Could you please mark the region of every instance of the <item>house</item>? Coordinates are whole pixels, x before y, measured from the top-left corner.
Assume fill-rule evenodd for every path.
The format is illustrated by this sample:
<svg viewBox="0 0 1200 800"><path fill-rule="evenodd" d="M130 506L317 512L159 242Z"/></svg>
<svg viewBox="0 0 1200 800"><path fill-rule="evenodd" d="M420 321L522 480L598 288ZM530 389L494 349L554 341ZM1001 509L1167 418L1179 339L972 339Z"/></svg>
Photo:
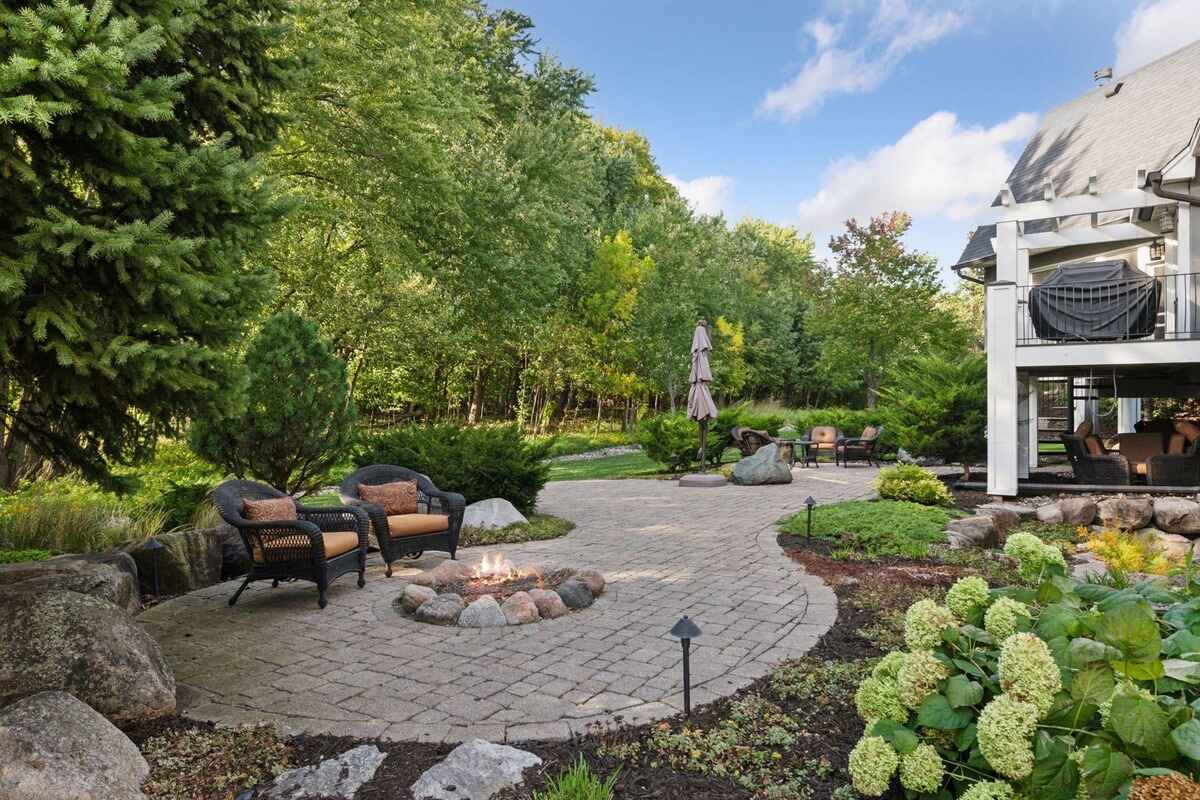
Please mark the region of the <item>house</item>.
<svg viewBox="0 0 1200 800"><path fill-rule="evenodd" d="M1199 41L1130 73L1101 83L1095 90L1050 112L1024 150L992 206L994 223L976 229L954 270L964 278L985 283L988 380L988 493L1001 496L1016 496L1019 482L1038 464L1040 386L1051 380L1065 380L1078 409L1095 415L1097 397L1116 398L1118 431L1128 433L1140 417L1142 397L1200 397L1200 153L1200 45Z"/></svg>

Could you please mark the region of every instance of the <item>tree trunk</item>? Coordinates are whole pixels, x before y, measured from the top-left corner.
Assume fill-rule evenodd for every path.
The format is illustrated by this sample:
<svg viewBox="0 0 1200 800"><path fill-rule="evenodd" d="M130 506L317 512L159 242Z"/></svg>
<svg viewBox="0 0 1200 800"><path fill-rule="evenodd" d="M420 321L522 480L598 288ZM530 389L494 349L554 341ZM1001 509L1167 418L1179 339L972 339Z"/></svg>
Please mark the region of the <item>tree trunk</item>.
<svg viewBox="0 0 1200 800"><path fill-rule="evenodd" d="M467 420L468 424L474 424L482 420L485 384L485 371L482 365L477 365L475 373L472 396L468 411Z"/></svg>
<svg viewBox="0 0 1200 800"><path fill-rule="evenodd" d="M549 419L548 428L554 430L560 428L564 420L568 404L570 400L573 387L571 381L567 380L560 391L555 401L555 405Z"/></svg>

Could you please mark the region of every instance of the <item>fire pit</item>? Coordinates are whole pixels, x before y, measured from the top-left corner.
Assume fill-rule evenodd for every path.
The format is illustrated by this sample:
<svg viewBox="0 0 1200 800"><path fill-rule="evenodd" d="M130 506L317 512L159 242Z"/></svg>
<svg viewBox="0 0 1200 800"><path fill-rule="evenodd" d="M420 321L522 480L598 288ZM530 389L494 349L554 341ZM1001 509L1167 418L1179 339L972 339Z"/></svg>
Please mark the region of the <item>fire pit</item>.
<svg viewBox="0 0 1200 800"><path fill-rule="evenodd" d="M396 602L401 612L421 622L462 627L495 627L525 624L559 617L590 606L605 589L605 578L596 570L518 568L501 554L487 553L476 568L457 561L446 561L412 579Z"/></svg>

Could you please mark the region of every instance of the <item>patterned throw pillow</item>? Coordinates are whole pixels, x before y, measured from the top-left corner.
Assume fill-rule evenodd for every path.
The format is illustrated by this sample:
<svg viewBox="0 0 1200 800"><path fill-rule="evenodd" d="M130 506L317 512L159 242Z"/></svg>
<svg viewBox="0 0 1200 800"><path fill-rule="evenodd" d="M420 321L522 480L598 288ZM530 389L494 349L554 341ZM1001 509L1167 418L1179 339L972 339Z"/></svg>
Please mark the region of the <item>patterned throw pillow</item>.
<svg viewBox="0 0 1200 800"><path fill-rule="evenodd" d="M358 484L358 492L361 500L381 507L388 516L418 513L418 489L415 481L397 481L389 483L377 485Z"/></svg>
<svg viewBox="0 0 1200 800"><path fill-rule="evenodd" d="M1092 425L1090 421L1084 420L1079 424L1075 430L1075 436L1086 438L1092 433Z"/></svg>
<svg viewBox="0 0 1200 800"><path fill-rule="evenodd" d="M298 519L295 501L289 497L254 500L247 499L243 501L243 513L246 519L256 521L294 520Z"/></svg>
<svg viewBox="0 0 1200 800"><path fill-rule="evenodd" d="M1193 422L1185 420L1175 422L1175 430L1184 436L1189 444L1195 442L1200 436L1200 427Z"/></svg>

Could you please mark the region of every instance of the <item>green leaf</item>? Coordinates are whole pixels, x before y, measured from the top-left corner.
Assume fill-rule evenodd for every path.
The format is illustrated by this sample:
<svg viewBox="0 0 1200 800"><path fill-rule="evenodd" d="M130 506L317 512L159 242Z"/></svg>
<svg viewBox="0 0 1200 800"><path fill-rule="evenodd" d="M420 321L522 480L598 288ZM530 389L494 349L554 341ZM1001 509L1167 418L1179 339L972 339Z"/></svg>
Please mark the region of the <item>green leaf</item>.
<svg viewBox="0 0 1200 800"><path fill-rule="evenodd" d="M1109 718L1112 729L1122 740L1144 752L1150 759L1162 762L1171 761L1177 754L1171 736L1166 713L1153 701L1142 697L1122 694L1113 700Z"/></svg>
<svg viewBox="0 0 1200 800"><path fill-rule="evenodd" d="M954 675L947 681L945 693L952 707L957 708L969 707L977 704L983 699L983 688L978 682L972 681L963 675Z"/></svg>
<svg viewBox="0 0 1200 800"><path fill-rule="evenodd" d="M1162 586L1159 582L1150 580L1140 582L1134 587L1135 591L1149 602L1159 604L1169 604L1177 601L1179 597L1175 592Z"/></svg>
<svg viewBox="0 0 1200 800"><path fill-rule="evenodd" d="M1063 596L1063 591L1050 581L1045 581L1037 588L1036 599L1038 604L1047 606L1060 600Z"/></svg>
<svg viewBox="0 0 1200 800"><path fill-rule="evenodd" d="M1098 705L1104 702L1111 696L1115 683L1113 672L1106 664L1094 664L1089 667L1079 671L1073 677L1070 692L1073 699L1082 702L1088 702Z"/></svg>
<svg viewBox="0 0 1200 800"><path fill-rule="evenodd" d="M1073 593L1080 598L1088 602L1095 603L1099 602L1104 599L1117 593L1117 589L1099 584L1080 583L1074 588Z"/></svg>
<svg viewBox="0 0 1200 800"><path fill-rule="evenodd" d="M1074 635L1079 627L1077 610L1061 603L1057 603L1047 607L1040 612L1036 628L1037 633L1044 641L1060 637L1069 637Z"/></svg>
<svg viewBox="0 0 1200 800"><path fill-rule="evenodd" d="M919 745L919 738L914 732L900 723L886 719L875 722L870 731L871 735L879 736L889 742L898 753L903 755L913 751Z"/></svg>
<svg viewBox="0 0 1200 800"><path fill-rule="evenodd" d="M1035 742L1035 761L1033 771L1029 779L1030 785L1034 790L1033 795L1041 800L1071 800L1075 797L1079 779L1078 769L1074 761L1070 758L1071 742L1064 737L1052 737L1045 731L1038 731Z"/></svg>
<svg viewBox="0 0 1200 800"><path fill-rule="evenodd" d="M1122 604L1105 612L1096 626L1096 635L1099 640L1121 651L1125 658L1132 661L1151 661L1159 656L1162 643L1154 613L1150 607L1142 601L1136 604Z"/></svg>
<svg viewBox="0 0 1200 800"><path fill-rule="evenodd" d="M973 722L960 730L957 736L956 743L958 751L965 751L971 748L975 744L977 735L977 725Z"/></svg>
<svg viewBox="0 0 1200 800"><path fill-rule="evenodd" d="M1173 730L1171 734L1171 739L1180 753L1191 759L1200 761L1200 720L1191 719Z"/></svg>
<svg viewBox="0 0 1200 800"><path fill-rule="evenodd" d="M1154 680L1162 678L1166 675L1163 662L1156 659L1152 661L1142 662L1115 660L1109 662L1115 671L1133 680Z"/></svg>
<svg viewBox="0 0 1200 800"><path fill-rule="evenodd" d="M930 696L923 702L918 710L917 723L923 726L943 730L956 730L965 727L972 718L972 713L968 710L954 709L947 697L941 694L935 694Z"/></svg>
<svg viewBox="0 0 1200 800"><path fill-rule="evenodd" d="M1162 662L1165 675L1176 680L1191 684L1200 684L1200 662L1181 659L1167 659Z"/></svg>
<svg viewBox="0 0 1200 800"><path fill-rule="evenodd" d="M1171 657L1183 657L1187 654L1200 654L1200 637L1188 630L1180 630L1163 639L1163 654Z"/></svg>
<svg viewBox="0 0 1200 800"><path fill-rule="evenodd" d="M967 674L986 679L987 675L971 662L964 659L953 659L953 663L958 669Z"/></svg>
<svg viewBox="0 0 1200 800"><path fill-rule="evenodd" d="M1094 639L1079 637L1071 641L1068 651L1070 665L1077 668L1096 661L1104 661L1114 658L1120 657L1120 651Z"/></svg>
<svg viewBox="0 0 1200 800"><path fill-rule="evenodd" d="M991 636L984 630L972 625L962 625L959 629L960 633L967 638L982 644L994 644Z"/></svg>
<svg viewBox="0 0 1200 800"><path fill-rule="evenodd" d="M1081 778L1088 797L1097 799L1113 797L1124 783L1132 777L1133 763L1125 754L1113 751L1107 744L1095 744L1085 750L1081 766Z"/></svg>

